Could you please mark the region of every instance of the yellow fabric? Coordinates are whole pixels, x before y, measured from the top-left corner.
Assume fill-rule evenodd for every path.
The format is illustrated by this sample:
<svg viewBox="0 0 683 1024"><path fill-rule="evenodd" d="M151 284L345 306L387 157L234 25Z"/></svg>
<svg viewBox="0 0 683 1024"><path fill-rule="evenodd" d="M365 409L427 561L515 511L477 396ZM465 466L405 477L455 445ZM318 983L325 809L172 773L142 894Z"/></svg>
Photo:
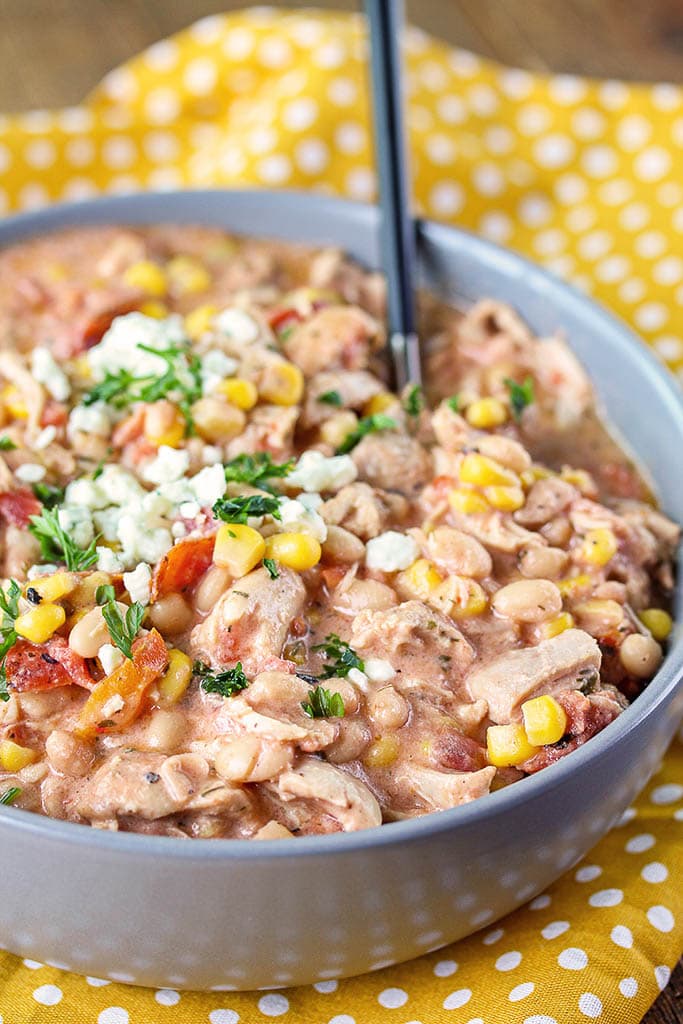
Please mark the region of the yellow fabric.
<svg viewBox="0 0 683 1024"><path fill-rule="evenodd" d="M629 320L683 377L683 260L678 253L683 225L683 91L670 85L644 87L563 77L545 78L491 64L411 29L406 35L411 148L416 204L419 212L463 225L525 252L592 293ZM5 1023L101 1024L250 1024L277 1017L298 1024L467 1024L565 1024L592 1019L622 1024L639 1021L683 949L682 853L683 745L675 743L659 776L619 827L544 896L483 933L419 960L357 979L269 994L155 992L87 979L0 953L0 1020ZM251 12L205 19L173 39L161 42L108 76L82 107L56 112L41 111L0 120L0 209L15 210L106 191L217 184L307 188L364 199L374 197L363 28L359 18L335 14Z"/></svg>

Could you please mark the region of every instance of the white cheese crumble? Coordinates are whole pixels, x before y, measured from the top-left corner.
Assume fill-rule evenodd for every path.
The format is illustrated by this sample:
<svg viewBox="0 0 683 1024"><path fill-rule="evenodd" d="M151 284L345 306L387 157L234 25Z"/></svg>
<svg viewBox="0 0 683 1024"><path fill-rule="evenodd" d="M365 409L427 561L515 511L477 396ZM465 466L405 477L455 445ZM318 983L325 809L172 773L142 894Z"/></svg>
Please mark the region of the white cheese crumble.
<svg viewBox="0 0 683 1024"><path fill-rule="evenodd" d="M416 559L419 553L418 545L411 536L394 531L388 531L368 541L366 545L366 564L369 569L385 572L394 572L408 568Z"/></svg>
<svg viewBox="0 0 683 1024"><path fill-rule="evenodd" d="M103 670L108 677L124 660L124 655L119 649L110 643L106 643L99 648L97 656L99 660Z"/></svg>
<svg viewBox="0 0 683 1024"><path fill-rule="evenodd" d="M369 677L366 673L357 668L351 668L348 673L348 679L362 690L366 692Z"/></svg>
<svg viewBox="0 0 683 1024"><path fill-rule="evenodd" d="M79 548L87 548L94 538L94 532L91 514L89 508L78 506L62 506L58 512L58 520L60 525Z"/></svg>
<svg viewBox="0 0 683 1024"><path fill-rule="evenodd" d="M15 469L15 475L17 479L25 483L33 483L41 481L45 476L47 471L45 467L39 464L33 463L26 463Z"/></svg>
<svg viewBox="0 0 683 1024"><path fill-rule="evenodd" d="M308 450L302 454L293 470L287 475L287 483L300 488L307 492L336 491L355 480L358 472L356 465L350 455L326 456L317 450Z"/></svg>
<svg viewBox="0 0 683 1024"><path fill-rule="evenodd" d="M50 575L57 572L59 568L57 565L49 563L42 564L37 564L30 567L27 572L27 579L32 580L46 575Z"/></svg>
<svg viewBox="0 0 683 1024"><path fill-rule="evenodd" d="M100 342L86 353L86 358L96 381L104 379L106 372L114 373L125 370L137 376L157 376L165 372L167 364L163 358L141 349L139 345L160 350L185 343L185 335L182 317L176 314L164 319L157 319L133 312L115 318Z"/></svg>
<svg viewBox="0 0 683 1024"><path fill-rule="evenodd" d="M97 557L97 569L101 571L114 574L122 571L123 565L114 552L109 548L105 546L96 546Z"/></svg>
<svg viewBox="0 0 683 1024"><path fill-rule="evenodd" d="M396 675L396 671L391 664L387 660L379 658L368 658L364 660L364 670L367 678L373 682L387 682Z"/></svg>
<svg viewBox="0 0 683 1024"><path fill-rule="evenodd" d="M112 410L102 401L98 401L89 406L77 405L70 412L67 424L67 436L72 441L75 434L79 432L91 434L100 437L108 438L112 429Z"/></svg>
<svg viewBox="0 0 683 1024"><path fill-rule="evenodd" d="M221 461L223 454L222 450L219 446L213 445L204 445L201 454L201 460L206 465L212 465Z"/></svg>
<svg viewBox="0 0 683 1024"><path fill-rule="evenodd" d="M203 394L207 395L213 392L223 379L234 375L238 367L238 362L227 355L219 349L211 349L202 356L200 370Z"/></svg>
<svg viewBox="0 0 683 1024"><path fill-rule="evenodd" d="M148 482L160 485L169 482L178 480L185 475L189 466L190 458L189 452L184 449L176 449L166 445L161 445L155 458L145 464L141 471L142 478Z"/></svg>
<svg viewBox="0 0 683 1024"><path fill-rule="evenodd" d="M179 512L183 519L193 519L198 515L201 510L201 507L199 503L195 501L185 501L179 507Z"/></svg>
<svg viewBox="0 0 683 1024"><path fill-rule="evenodd" d="M63 402L69 398L71 393L71 385L67 376L55 360L49 349L40 346L32 350L31 361L31 373L35 380L44 385L49 394L56 400Z"/></svg>
<svg viewBox="0 0 683 1024"><path fill-rule="evenodd" d="M219 462L211 466L207 466L192 477L188 482L197 501L201 507L210 507L225 494L226 487L225 470L223 464Z"/></svg>
<svg viewBox="0 0 683 1024"><path fill-rule="evenodd" d="M46 449L55 439L57 432L55 425L48 425L38 433L33 443L33 448L40 451Z"/></svg>
<svg viewBox="0 0 683 1024"><path fill-rule="evenodd" d="M149 565L141 561L133 571L124 573L122 578L124 586L130 596L132 601L141 603L143 605L148 605L150 600L151 584L152 573Z"/></svg>
<svg viewBox="0 0 683 1024"><path fill-rule="evenodd" d="M283 532L299 532L311 535L321 543L327 539L327 525L320 515L314 510L307 509L302 501L282 498L280 504L281 521L274 520L275 525Z"/></svg>
<svg viewBox="0 0 683 1024"><path fill-rule="evenodd" d="M221 332L236 342L247 345L253 343L258 339L260 332L258 323L248 314L242 310L235 308L227 308L218 314L214 319L214 326Z"/></svg>

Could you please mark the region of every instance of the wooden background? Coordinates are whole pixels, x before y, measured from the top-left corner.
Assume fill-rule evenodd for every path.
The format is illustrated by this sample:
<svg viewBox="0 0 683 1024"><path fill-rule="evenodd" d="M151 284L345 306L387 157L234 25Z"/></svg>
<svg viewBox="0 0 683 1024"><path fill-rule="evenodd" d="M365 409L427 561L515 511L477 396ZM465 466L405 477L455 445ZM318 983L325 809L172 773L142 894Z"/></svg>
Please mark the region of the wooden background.
<svg viewBox="0 0 683 1024"><path fill-rule="evenodd" d="M683 82L683 0L407 0L408 17L425 30L483 55L533 70L568 72L606 77ZM238 0L0 0L0 112L11 112L38 107L56 107L77 103L106 72L143 48L205 15L246 6ZM683 1024L683 968L680 964L669 985L642 1024ZM347 0L318 0L317 7L357 8L358 4ZM271 0L273 7L286 4Z"/></svg>

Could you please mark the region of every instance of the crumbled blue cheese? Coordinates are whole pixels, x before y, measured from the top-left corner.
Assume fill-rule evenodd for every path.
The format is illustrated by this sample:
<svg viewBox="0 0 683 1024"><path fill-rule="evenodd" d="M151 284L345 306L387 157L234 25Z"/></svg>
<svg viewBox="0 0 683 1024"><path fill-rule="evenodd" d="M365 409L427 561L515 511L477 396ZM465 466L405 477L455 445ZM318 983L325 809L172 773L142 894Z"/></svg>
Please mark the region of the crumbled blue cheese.
<svg viewBox="0 0 683 1024"><path fill-rule="evenodd" d="M97 560L97 569L104 572L115 574L121 572L124 567L114 551L105 546L96 546Z"/></svg>
<svg viewBox="0 0 683 1024"><path fill-rule="evenodd" d="M282 498L280 504L281 521L274 520L275 525L283 532L299 532L311 535L321 543L327 539L327 525L320 515L316 511L306 508L302 501Z"/></svg>
<svg viewBox="0 0 683 1024"><path fill-rule="evenodd" d="M26 463L15 469L15 475L18 480L25 483L35 483L41 481L45 476L47 471L45 467L36 463Z"/></svg>
<svg viewBox="0 0 683 1024"><path fill-rule="evenodd" d="M201 377L203 394L207 395L213 392L223 379L234 376L239 363L219 349L211 349L204 354L201 359Z"/></svg>
<svg viewBox="0 0 683 1024"><path fill-rule="evenodd" d="M48 393L56 400L62 402L67 401L71 393L71 385L67 376L54 358L49 349L40 346L32 350L31 359L31 373L35 380L44 385Z"/></svg>
<svg viewBox="0 0 683 1024"><path fill-rule="evenodd" d="M221 447L214 445L204 445L201 454L201 461L206 465L212 465L221 461L223 454Z"/></svg>
<svg viewBox="0 0 683 1024"><path fill-rule="evenodd" d="M32 580L47 575L55 574L60 568L55 564L45 563L43 564L37 564L30 567L27 572L27 579Z"/></svg>
<svg viewBox="0 0 683 1024"><path fill-rule="evenodd" d="M97 656L99 660L103 670L108 677L124 660L124 655L119 649L112 644L106 643L99 648Z"/></svg>
<svg viewBox="0 0 683 1024"><path fill-rule="evenodd" d="M57 432L55 425L48 425L38 433L33 442L32 447L36 450L41 451L47 448L55 440Z"/></svg>
<svg viewBox="0 0 683 1024"><path fill-rule="evenodd" d="M67 424L67 437L73 441L75 434L80 433L92 434L99 437L108 438L111 433L113 424L112 411L103 401L98 401L89 406L77 405L70 412Z"/></svg>
<svg viewBox="0 0 683 1024"><path fill-rule="evenodd" d="M221 462L206 467L190 478L188 482L196 499L201 507L211 507L225 494L226 488L225 469Z"/></svg>
<svg viewBox="0 0 683 1024"><path fill-rule="evenodd" d="M366 658L364 661L364 670L368 679L373 682L387 682L396 675L396 671L388 660L377 658Z"/></svg>
<svg viewBox="0 0 683 1024"><path fill-rule="evenodd" d="M189 466L190 458L189 452L184 449L176 449L166 445L161 445L155 458L145 464L141 471L142 478L151 483L159 485L178 480L185 475Z"/></svg>
<svg viewBox="0 0 683 1024"><path fill-rule="evenodd" d="M157 563L166 553L173 544L173 538L169 527L158 527L150 528L141 523L136 516L126 513L119 520L117 531L118 538L122 546L121 557L125 565L136 564L143 561L153 564Z"/></svg>
<svg viewBox="0 0 683 1024"><path fill-rule="evenodd" d="M80 506L62 506L58 512L59 524L79 548L87 548L94 538L94 532L91 514L88 508Z"/></svg>
<svg viewBox="0 0 683 1024"><path fill-rule="evenodd" d="M88 350L86 357L95 381L103 380L107 372L114 373L125 370L137 376L156 376L164 373L168 364L163 358L141 349L140 344L155 350L163 350L176 345L181 345L186 341L182 317L176 314L163 319L151 318L136 311L115 318L99 344Z"/></svg>
<svg viewBox="0 0 683 1024"><path fill-rule="evenodd" d="M295 467L287 476L287 483L308 492L336 491L355 480L358 472L356 465L350 455L326 456L320 452L312 449L304 452L299 459Z"/></svg>
<svg viewBox="0 0 683 1024"><path fill-rule="evenodd" d="M246 345L254 343L259 337L260 332L258 323L249 314L237 308L227 308L218 314L214 319L214 325L220 333L224 334L235 342Z"/></svg>
<svg viewBox="0 0 683 1024"><path fill-rule="evenodd" d="M201 507L199 503L195 501L185 501L179 507L179 512L182 518L187 519L193 519L198 515L201 510Z"/></svg>
<svg viewBox="0 0 683 1024"><path fill-rule="evenodd" d="M122 578L124 586L131 598L132 602L138 602L144 605L148 605L150 600L151 584L152 573L149 565L141 561L133 571L124 573Z"/></svg>
<svg viewBox="0 0 683 1024"><path fill-rule="evenodd" d="M351 668L348 673L348 679L362 690L367 692L368 686L367 686L369 677L366 673L357 668Z"/></svg>
<svg viewBox="0 0 683 1024"><path fill-rule="evenodd" d="M417 543L411 536L394 531L388 531L368 541L366 545L366 564L369 569L385 572L394 572L408 568L418 558L419 550Z"/></svg>

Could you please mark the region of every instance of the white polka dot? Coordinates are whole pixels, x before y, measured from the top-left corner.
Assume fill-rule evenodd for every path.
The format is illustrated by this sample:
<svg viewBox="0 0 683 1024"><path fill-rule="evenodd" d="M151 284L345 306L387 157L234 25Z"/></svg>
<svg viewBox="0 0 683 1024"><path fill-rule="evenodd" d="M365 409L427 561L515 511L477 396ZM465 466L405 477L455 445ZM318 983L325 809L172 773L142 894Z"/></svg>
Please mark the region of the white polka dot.
<svg viewBox="0 0 683 1024"><path fill-rule="evenodd" d="M557 229L548 229L538 233L533 240L533 247L540 255L554 255L566 248L567 242L567 237L564 233Z"/></svg>
<svg viewBox="0 0 683 1024"><path fill-rule="evenodd" d="M647 224L650 218L650 212L644 204L640 203L632 203L621 211L619 215L619 222L626 230L639 230Z"/></svg>
<svg viewBox="0 0 683 1024"><path fill-rule="evenodd" d="M425 145L427 155L431 162L439 166L445 165L453 162L456 155L456 149L453 140L445 134L437 133L429 136L426 140Z"/></svg>
<svg viewBox="0 0 683 1024"><path fill-rule="evenodd" d="M41 208L45 206L49 203L49 196L44 186L37 182L25 184L20 191L18 197L19 207L24 210L33 210Z"/></svg>
<svg viewBox="0 0 683 1024"><path fill-rule="evenodd" d="M585 1016L591 1018L597 1018L601 1016L603 1008L601 1000L594 993L583 993L580 997L578 1003L580 1012Z"/></svg>
<svg viewBox="0 0 683 1024"><path fill-rule="evenodd" d="M218 77L218 70L214 61L207 57L198 57L188 63L183 76L183 82L188 91L195 96L204 96L211 92L215 85Z"/></svg>
<svg viewBox="0 0 683 1024"><path fill-rule="evenodd" d="M671 166L671 154L661 146L651 146L641 151L635 158L633 165L634 172L639 179L646 182L659 180L667 174Z"/></svg>
<svg viewBox="0 0 683 1024"><path fill-rule="evenodd" d="M586 84L582 79L569 75L559 75L551 79L549 86L549 92L552 98L557 102L561 104L568 105L578 102L585 96L587 88Z"/></svg>
<svg viewBox="0 0 683 1024"><path fill-rule="evenodd" d="M464 103L460 96L451 94L447 94L438 98L436 105L437 116L446 124L459 124L463 122L468 114Z"/></svg>
<svg viewBox="0 0 683 1024"><path fill-rule="evenodd" d="M672 207L679 205L683 202L683 189L677 182L665 182L657 188L657 199L663 206ZM683 120L681 124L683 128Z"/></svg>
<svg viewBox="0 0 683 1024"><path fill-rule="evenodd" d="M521 220L526 226L533 227L539 227L545 224L550 218L552 214L552 207L547 197L541 194L534 193L523 197L518 206L518 213Z"/></svg>
<svg viewBox="0 0 683 1024"><path fill-rule="evenodd" d="M328 88L328 95L331 101L339 106L349 106L355 102L358 94L358 89L356 84L352 79L340 76L332 80Z"/></svg>
<svg viewBox="0 0 683 1024"><path fill-rule="evenodd" d="M368 168L362 167L358 167L349 172L346 178L346 187L351 197L360 200L368 200L372 198L375 192L376 183L374 173Z"/></svg>
<svg viewBox="0 0 683 1024"><path fill-rule="evenodd" d="M144 60L153 70L162 72L171 70L178 61L179 51L177 44L171 40L166 39L154 44L145 51Z"/></svg>
<svg viewBox="0 0 683 1024"><path fill-rule="evenodd" d="M597 212L592 207L586 206L575 206L567 212L565 222L568 228L573 231L579 233L585 232L594 224L597 217Z"/></svg>
<svg viewBox="0 0 683 1024"><path fill-rule="evenodd" d="M533 982L528 982L515 986L510 992L508 998L510 1002L517 1002L523 1000L533 993L535 986Z"/></svg>
<svg viewBox="0 0 683 1024"><path fill-rule="evenodd" d="M655 787L650 794L649 800L656 805L665 805L677 802L683 798L683 785L672 783Z"/></svg>
<svg viewBox="0 0 683 1024"><path fill-rule="evenodd" d="M633 113L625 116L620 120L617 126L617 139L622 149L629 151L640 150L648 141L652 132L652 122L641 114Z"/></svg>
<svg viewBox="0 0 683 1024"><path fill-rule="evenodd" d="M625 105L629 98L629 88L621 81L608 80L601 84L599 88L599 97L602 105L611 110L617 109Z"/></svg>
<svg viewBox="0 0 683 1024"><path fill-rule="evenodd" d="M338 986L338 981L334 980L327 980L314 983L313 988L321 994L328 994L337 990Z"/></svg>
<svg viewBox="0 0 683 1024"><path fill-rule="evenodd" d="M514 146L515 138L512 132L504 125L493 125L485 130L484 135L484 142L489 151L497 155L502 155L508 153Z"/></svg>
<svg viewBox="0 0 683 1024"><path fill-rule="evenodd" d="M458 966L457 962L450 960L438 961L434 966L433 973L438 977L448 977L456 973Z"/></svg>
<svg viewBox="0 0 683 1024"><path fill-rule="evenodd" d="M220 38L224 24L224 18L220 15L210 15L202 18L193 24L188 31L193 39L195 41L202 45L209 45L214 43Z"/></svg>
<svg viewBox="0 0 683 1024"><path fill-rule="evenodd" d="M174 121L180 113L181 105L179 94L171 88L165 87L160 87L150 90L145 99L145 109L147 116L154 124L165 124Z"/></svg>
<svg viewBox="0 0 683 1024"><path fill-rule="evenodd" d="M591 895L588 901L590 906L598 908L615 906L621 903L623 899L623 891L616 888L608 888L597 892Z"/></svg>
<svg viewBox="0 0 683 1024"><path fill-rule="evenodd" d="M364 128L361 123L354 121L348 121L340 123L335 132L335 142L338 149L343 153L347 155L354 155L362 152L367 144L367 136Z"/></svg>
<svg viewBox="0 0 683 1024"><path fill-rule="evenodd" d="M238 1024L240 1019L239 1015L236 1011L229 1009L217 1009L209 1012L209 1020L210 1024Z"/></svg>
<svg viewBox="0 0 683 1024"><path fill-rule="evenodd" d="M87 131L91 129L94 119L91 111L83 107L72 107L62 109L57 116L59 126L66 132L78 132Z"/></svg>
<svg viewBox="0 0 683 1024"><path fill-rule="evenodd" d="M619 294L622 299L627 302L637 302L643 297L646 291L646 287L644 283L641 279L633 278L623 282L619 289Z"/></svg>
<svg viewBox="0 0 683 1024"><path fill-rule="evenodd" d="M582 970L588 965L588 957L585 951L579 948L573 947L569 947L561 952L558 956L557 961L560 966L568 970Z"/></svg>
<svg viewBox="0 0 683 1024"><path fill-rule="evenodd" d="M32 959L24 959L22 962L28 969L33 970L37 970L43 967L44 965L43 963L36 961Z"/></svg>
<svg viewBox="0 0 683 1024"><path fill-rule="evenodd" d="M288 157L283 154L274 154L264 158L257 166L257 172L261 180L265 183L275 185L280 184L289 179L291 172L291 163Z"/></svg>
<svg viewBox="0 0 683 1024"><path fill-rule="evenodd" d="M498 971L505 972L516 969L522 961L522 954L518 951L511 951L498 957L495 963L495 967Z"/></svg>
<svg viewBox="0 0 683 1024"><path fill-rule="evenodd" d="M479 232L487 238L499 244L506 242L511 237L513 230L513 225L511 219L505 214L499 211L491 211L483 216L480 221L478 227Z"/></svg>
<svg viewBox="0 0 683 1024"><path fill-rule="evenodd" d="M129 1024L129 1014L123 1007L112 1006L101 1011L97 1019L98 1024Z"/></svg>
<svg viewBox="0 0 683 1024"><path fill-rule="evenodd" d="M661 303L655 302L646 302L635 311L634 318L637 326L646 331L657 330L664 326L669 318L669 312L666 306Z"/></svg>
<svg viewBox="0 0 683 1024"><path fill-rule="evenodd" d="M24 156L27 163L34 168L43 169L53 165L56 159L56 149L54 143L48 139L37 139L30 142L25 149Z"/></svg>
<svg viewBox="0 0 683 1024"><path fill-rule="evenodd" d="M40 1004L46 1006L53 1006L58 1004L63 998L63 991L58 987L51 984L47 984L39 987L34 990L33 995L34 1000Z"/></svg>
<svg viewBox="0 0 683 1024"><path fill-rule="evenodd" d="M136 156L136 149L132 140L126 136L115 136L106 140L102 148L102 157L107 166L118 169L131 166L135 160Z"/></svg>
<svg viewBox="0 0 683 1024"><path fill-rule="evenodd" d="M534 144L534 155L539 164L544 168L553 169L566 165L571 159L575 150L574 141L568 136L555 133L544 136Z"/></svg>
<svg viewBox="0 0 683 1024"><path fill-rule="evenodd" d="M319 67L329 69L340 67L348 58L347 48L340 42L336 40L330 40L330 41L315 49L312 54L312 61Z"/></svg>
<svg viewBox="0 0 683 1024"><path fill-rule="evenodd" d="M484 83L477 83L468 89L466 95L467 103L471 110L477 115L481 117L487 117L492 115L498 109L499 103L498 97L492 87Z"/></svg>
<svg viewBox="0 0 683 1024"><path fill-rule="evenodd" d="M605 128L605 118L599 111L593 108L582 108L574 113L572 117L572 125L573 133L578 137L584 139L590 139L597 138L603 135Z"/></svg>
<svg viewBox="0 0 683 1024"><path fill-rule="evenodd" d="M529 903L529 909L535 911L547 908L551 902L551 897L547 894L541 894Z"/></svg>
<svg viewBox="0 0 683 1024"><path fill-rule="evenodd" d="M596 267L595 272L598 279L606 283L613 283L625 278L631 267L630 261L625 256L614 254L600 261Z"/></svg>
<svg viewBox="0 0 683 1024"><path fill-rule="evenodd" d="M277 993L270 993L258 999L258 1007L261 1013L269 1017L276 1017L285 1014L289 1009L289 1001L284 995Z"/></svg>
<svg viewBox="0 0 683 1024"><path fill-rule="evenodd" d="M426 60L417 66L416 76L422 86L432 92L441 92L447 87L449 80L447 73L444 67L436 61L432 60Z"/></svg>
<svg viewBox="0 0 683 1024"><path fill-rule="evenodd" d="M669 967L665 965L661 965L654 968L655 979L660 991L664 990L668 984L671 976L671 971Z"/></svg>
<svg viewBox="0 0 683 1024"><path fill-rule="evenodd" d="M111 984L110 980L106 979L101 979L89 976L86 979L87 984L95 988L107 986Z"/></svg>
<svg viewBox="0 0 683 1024"><path fill-rule="evenodd" d="M295 131L305 130L311 126L318 116L319 109L316 101L311 97L305 96L301 96L287 103L284 107L282 113L282 120L284 125L289 129Z"/></svg>
<svg viewBox="0 0 683 1024"><path fill-rule="evenodd" d="M665 235L661 232L652 230L643 233L635 239L634 246L637 253L643 258L652 259L661 255L667 247L667 240Z"/></svg>
<svg viewBox="0 0 683 1024"><path fill-rule="evenodd" d="M586 198L588 192L588 188L584 179L577 175L572 173L567 173L557 178L554 185L555 195L560 202L565 205L571 205L580 202Z"/></svg>
<svg viewBox="0 0 683 1024"><path fill-rule="evenodd" d="M160 989L155 994L155 999L157 1003L163 1006L173 1006L180 1002L181 996L177 991L170 989Z"/></svg>
<svg viewBox="0 0 683 1024"><path fill-rule="evenodd" d="M384 990L380 993L377 999L381 1006L388 1009L392 1009L399 1008L405 1005L408 1000L408 995L403 989L391 987Z"/></svg>
<svg viewBox="0 0 683 1024"><path fill-rule="evenodd" d="M92 161L95 153L95 148L91 139L80 137L69 140L65 148L65 156L68 162L74 166L79 167L85 166Z"/></svg>
<svg viewBox="0 0 683 1024"><path fill-rule="evenodd" d="M665 865L659 862L651 862L643 867L641 874L642 879L649 883L656 884L663 882L668 878L669 874L668 870Z"/></svg>
<svg viewBox="0 0 683 1024"><path fill-rule="evenodd" d="M281 68L290 63L292 59L293 53L292 49L288 41L284 38L274 35L263 40L258 48L258 58L260 62L264 67L276 69Z"/></svg>
<svg viewBox="0 0 683 1024"><path fill-rule="evenodd" d="M447 1010L458 1009L465 1005L470 1001L472 994L470 989L465 988L455 991L447 996L443 1003L443 1008Z"/></svg>
<svg viewBox="0 0 683 1024"><path fill-rule="evenodd" d="M482 939L482 944L489 946L498 942L503 936L505 934L504 929L498 928L488 933Z"/></svg>
<svg viewBox="0 0 683 1024"><path fill-rule="evenodd" d="M583 168L588 175L593 178L604 178L614 174L618 165L618 157L616 151L611 147L604 145L595 145L587 148L582 155L581 162Z"/></svg>
<svg viewBox="0 0 683 1024"><path fill-rule="evenodd" d="M675 920L671 911L666 907L662 905L656 905L649 908L647 912L647 918L651 925L657 930L663 933L667 933L673 930L675 926Z"/></svg>
<svg viewBox="0 0 683 1024"><path fill-rule="evenodd" d="M633 936L631 931L628 927L621 925L617 925L612 929L610 937L613 943L621 948L630 949L633 945Z"/></svg>
<svg viewBox="0 0 683 1024"><path fill-rule="evenodd" d="M356 1024L355 1020L356 1019L347 1014L340 1014L336 1015L329 1020L328 1024Z"/></svg>
<svg viewBox="0 0 683 1024"><path fill-rule="evenodd" d="M683 92L680 87L671 83L664 82L655 84L651 91L651 96L653 104L657 109L664 111L669 111L674 109L681 103L683 96Z"/></svg>
<svg viewBox="0 0 683 1024"><path fill-rule="evenodd" d="M329 151L327 146L322 140L316 139L306 139L299 143L295 148L295 161L298 167L306 173L311 174L319 173L329 164Z"/></svg>
<svg viewBox="0 0 683 1024"><path fill-rule="evenodd" d="M504 188L505 183L503 175L495 163L483 163L476 166L473 170L472 177L475 188L482 195L490 197L500 195Z"/></svg>
<svg viewBox="0 0 683 1024"><path fill-rule="evenodd" d="M683 259L677 256L669 256L664 258L654 265L652 272L653 278L657 283L663 286L672 286L678 283L683 277ZM678 787L673 783L672 788L674 792L680 790L679 795L669 802L674 802L683 796L683 787Z"/></svg>
<svg viewBox="0 0 683 1024"><path fill-rule="evenodd" d="M227 57L236 61L243 61L252 51L255 44L255 38L253 33L245 27L238 27L228 32L224 39L222 46L223 51Z"/></svg>
<svg viewBox="0 0 683 1024"><path fill-rule="evenodd" d="M663 336L653 341L653 346L658 354L665 360L673 361L683 358L683 339L670 336Z"/></svg>
<svg viewBox="0 0 683 1024"><path fill-rule="evenodd" d="M558 1024L557 1020L554 1018L544 1014L528 1016L521 1024Z"/></svg>
<svg viewBox="0 0 683 1024"><path fill-rule="evenodd" d="M513 68L504 68L499 75L499 83L504 93L512 99L521 100L525 99L533 89L534 83L534 78L527 72L521 69Z"/></svg>
<svg viewBox="0 0 683 1024"><path fill-rule="evenodd" d="M638 988L638 983L636 979L632 977L623 978L619 983L619 989L622 995L626 998L632 998L637 994Z"/></svg>
<svg viewBox="0 0 683 1024"><path fill-rule="evenodd" d="M135 98L138 92L138 84L135 76L129 68L124 67L120 67L106 75L102 81L101 86L108 97L116 101L124 103L129 102Z"/></svg>
<svg viewBox="0 0 683 1024"><path fill-rule="evenodd" d="M603 183L599 187L598 192L600 199L608 205L613 206L621 205L626 202L632 197L634 190L632 183L625 179L616 178Z"/></svg>
<svg viewBox="0 0 683 1024"><path fill-rule="evenodd" d="M451 216L459 212L462 208L464 201L464 195L463 190L460 185L455 182L446 181L436 183L430 193L429 200L429 204L433 210L437 215L447 216Z"/></svg>
<svg viewBox="0 0 683 1024"><path fill-rule="evenodd" d="M570 923L566 921L555 921L550 923L542 929L541 934L544 939L551 940L563 934L570 929Z"/></svg>
<svg viewBox="0 0 683 1024"><path fill-rule="evenodd" d="M611 248L614 240L608 232L600 230L596 230L589 233L580 239L577 247L580 255L585 259L590 260L596 260L606 255Z"/></svg>

